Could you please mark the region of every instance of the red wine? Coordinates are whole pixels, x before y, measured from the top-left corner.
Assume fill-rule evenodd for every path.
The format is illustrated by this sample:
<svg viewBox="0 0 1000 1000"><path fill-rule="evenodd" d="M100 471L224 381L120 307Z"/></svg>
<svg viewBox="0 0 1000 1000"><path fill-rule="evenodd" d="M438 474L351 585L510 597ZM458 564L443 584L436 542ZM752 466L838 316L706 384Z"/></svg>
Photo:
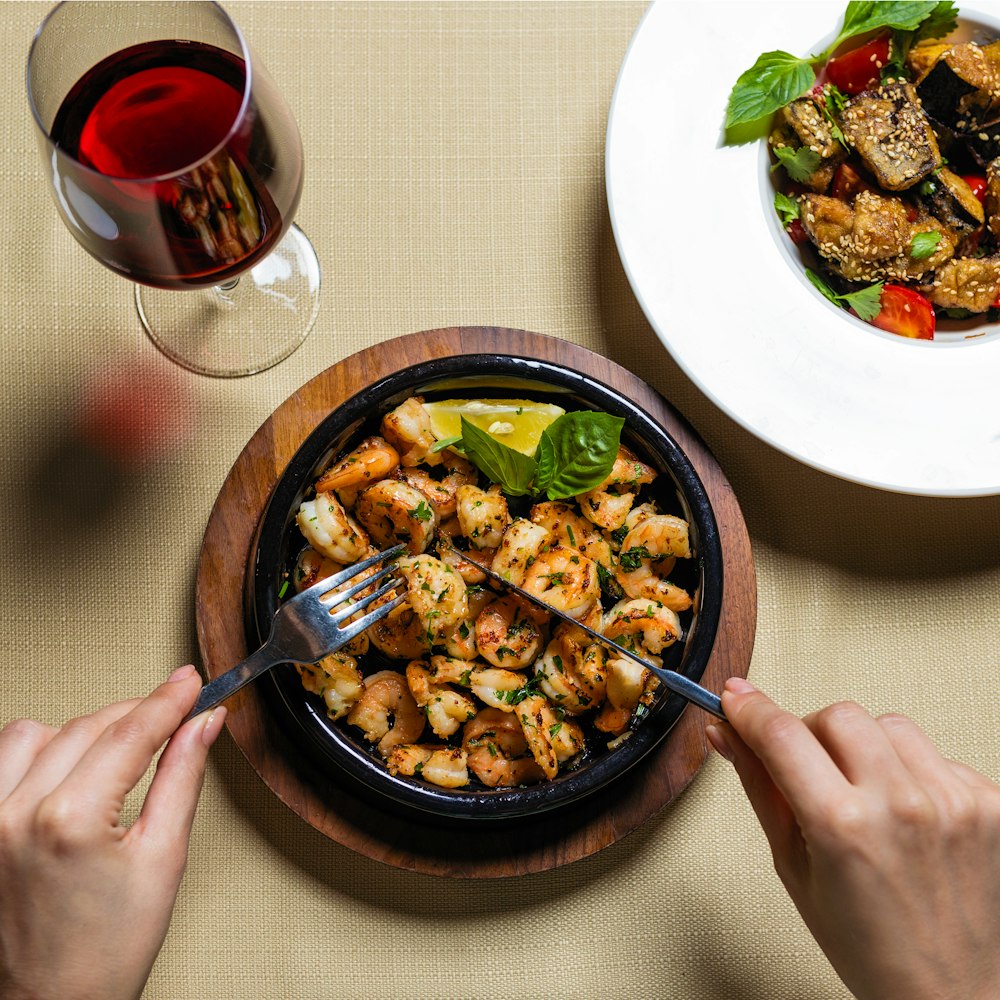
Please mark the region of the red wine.
<svg viewBox="0 0 1000 1000"><path fill-rule="evenodd" d="M222 283L264 257L289 225L301 191L302 161L298 135L280 100L267 104L268 80L255 80L253 98L241 114L247 72L242 58L215 47L196 42L154 41L119 51L92 68L75 84L62 103L49 133L58 150L56 196L76 238L101 262L137 281L170 289Z"/></svg>

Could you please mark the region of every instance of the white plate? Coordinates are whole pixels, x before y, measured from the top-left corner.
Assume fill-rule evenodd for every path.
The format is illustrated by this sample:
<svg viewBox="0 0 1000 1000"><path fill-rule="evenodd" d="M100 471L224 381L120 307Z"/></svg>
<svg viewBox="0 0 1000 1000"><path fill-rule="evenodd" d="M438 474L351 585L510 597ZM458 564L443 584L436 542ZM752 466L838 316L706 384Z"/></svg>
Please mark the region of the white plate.
<svg viewBox="0 0 1000 1000"><path fill-rule="evenodd" d="M774 211L763 142L724 147L721 132L729 91L736 79L762 52L777 49L808 55L839 27L844 3L677 3L658 0L647 12L631 42L617 82L608 125L606 177L610 214L619 253L634 292L659 338L690 378L724 411L758 437L808 465L852 481L894 491L939 497L1000 494L1000 329L970 340L959 332L935 342L915 341L878 331L827 302L811 287ZM963 8L963 14L1000 34L998 18Z"/></svg>

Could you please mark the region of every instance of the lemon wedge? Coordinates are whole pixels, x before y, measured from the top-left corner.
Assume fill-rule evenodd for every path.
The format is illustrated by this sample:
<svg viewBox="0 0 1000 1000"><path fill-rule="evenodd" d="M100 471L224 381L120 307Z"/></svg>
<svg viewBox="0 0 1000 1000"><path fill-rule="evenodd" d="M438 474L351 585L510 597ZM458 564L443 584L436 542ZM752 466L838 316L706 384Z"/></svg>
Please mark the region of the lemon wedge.
<svg viewBox="0 0 1000 1000"><path fill-rule="evenodd" d="M460 436L462 417L497 440L511 448L529 456L533 454L543 431L565 411L557 405L527 400L507 399L462 400L455 399L423 403L429 415L432 429L438 441Z"/></svg>

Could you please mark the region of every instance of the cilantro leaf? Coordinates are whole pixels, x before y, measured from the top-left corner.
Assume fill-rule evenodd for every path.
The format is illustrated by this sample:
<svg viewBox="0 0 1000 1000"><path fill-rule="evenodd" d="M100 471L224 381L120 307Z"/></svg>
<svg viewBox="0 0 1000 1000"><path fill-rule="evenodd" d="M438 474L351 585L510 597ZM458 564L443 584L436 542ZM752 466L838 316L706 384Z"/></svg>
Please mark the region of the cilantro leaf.
<svg viewBox="0 0 1000 1000"><path fill-rule="evenodd" d="M882 309L881 300L881 294L884 282L879 282L866 288L840 296L841 301L854 311L862 321L869 322L878 316Z"/></svg>
<svg viewBox="0 0 1000 1000"><path fill-rule="evenodd" d="M755 121L772 113L806 92L815 82L815 74L809 61L782 51L773 51L762 54L753 66L740 75L729 96L726 119L726 128Z"/></svg>
<svg viewBox="0 0 1000 1000"><path fill-rule="evenodd" d="M854 292L847 293L842 295L835 292L818 274L807 268L806 273L808 279L828 300L841 307L852 309L864 322L870 322L881 313L881 294L884 282L880 282Z"/></svg>
<svg viewBox="0 0 1000 1000"><path fill-rule="evenodd" d="M806 181L820 165L820 155L815 151L807 147L802 147L795 149L788 147L775 147L774 152L778 160L777 166L783 166L789 176L793 181L802 182Z"/></svg>
<svg viewBox="0 0 1000 1000"><path fill-rule="evenodd" d="M786 227L794 220L800 218L800 204L797 199L792 198L782 192L779 191L775 193L774 202L774 207L781 220L782 225Z"/></svg>
<svg viewBox="0 0 1000 1000"><path fill-rule="evenodd" d="M951 0L939 0L930 15L921 22L916 31L913 39L914 43L929 39L943 38L952 32L957 26L959 10Z"/></svg>
<svg viewBox="0 0 1000 1000"><path fill-rule="evenodd" d="M941 241L942 233L937 230L914 233L909 250L909 256L915 260L923 260L933 255Z"/></svg>

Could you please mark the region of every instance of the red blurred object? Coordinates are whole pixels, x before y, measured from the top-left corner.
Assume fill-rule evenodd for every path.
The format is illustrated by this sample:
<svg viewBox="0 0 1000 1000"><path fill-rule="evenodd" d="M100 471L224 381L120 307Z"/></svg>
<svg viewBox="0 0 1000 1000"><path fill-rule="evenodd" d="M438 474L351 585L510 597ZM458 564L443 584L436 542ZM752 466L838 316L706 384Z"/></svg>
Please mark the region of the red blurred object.
<svg viewBox="0 0 1000 1000"><path fill-rule="evenodd" d="M890 41L888 36L879 36L858 47L830 60L826 65L824 71L825 78L847 94L854 95L862 92L879 82L882 67L889 62Z"/></svg>
<svg viewBox="0 0 1000 1000"><path fill-rule="evenodd" d="M935 328L935 315L933 307L928 299L914 290L900 285L887 284L882 287L881 298L881 312L870 322L873 326L888 332L913 339L933 340Z"/></svg>
<svg viewBox="0 0 1000 1000"><path fill-rule="evenodd" d="M80 399L75 429L79 440L102 455L123 466L136 467L164 457L189 438L194 428L193 399L191 393L172 369L148 363L128 363L98 372L86 383Z"/></svg>
<svg viewBox="0 0 1000 1000"><path fill-rule="evenodd" d="M857 169L845 161L837 167L832 184L831 193L834 198L846 201L850 200L860 192L874 190L873 185L868 182Z"/></svg>
<svg viewBox="0 0 1000 1000"><path fill-rule="evenodd" d="M975 196L982 203L985 199L987 188L987 180L985 176L977 175L962 175L962 179L967 183Z"/></svg>
<svg viewBox="0 0 1000 1000"><path fill-rule="evenodd" d="M809 238L799 219L793 219L786 228L786 231L792 240L797 246L801 246L809 241Z"/></svg>

